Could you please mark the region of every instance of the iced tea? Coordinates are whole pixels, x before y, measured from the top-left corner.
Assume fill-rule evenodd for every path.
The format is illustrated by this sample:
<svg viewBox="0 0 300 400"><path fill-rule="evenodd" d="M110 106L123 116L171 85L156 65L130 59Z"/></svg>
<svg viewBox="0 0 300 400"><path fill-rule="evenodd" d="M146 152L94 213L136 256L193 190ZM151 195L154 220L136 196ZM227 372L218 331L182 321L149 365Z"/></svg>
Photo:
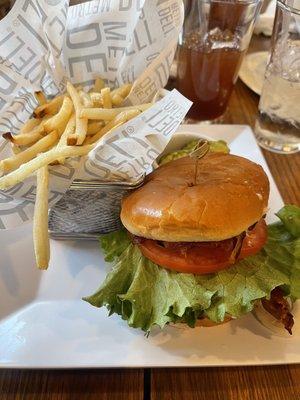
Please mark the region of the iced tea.
<svg viewBox="0 0 300 400"><path fill-rule="evenodd" d="M261 0L234 0L230 1L222 0L185 0L185 18L183 30L180 36L177 54L177 89L187 97L194 102L188 116L193 119L200 120L213 120L221 116L225 111L236 80L243 57L246 51L252 34L254 24L261 5Z"/></svg>
<svg viewBox="0 0 300 400"><path fill-rule="evenodd" d="M210 120L218 118L225 112L228 102L230 96L237 78L240 65L242 61L244 52L234 48L226 48L209 49L201 48L195 49L184 45L178 47L177 88L182 93L188 98L194 102L188 115L193 119L204 120Z"/></svg>

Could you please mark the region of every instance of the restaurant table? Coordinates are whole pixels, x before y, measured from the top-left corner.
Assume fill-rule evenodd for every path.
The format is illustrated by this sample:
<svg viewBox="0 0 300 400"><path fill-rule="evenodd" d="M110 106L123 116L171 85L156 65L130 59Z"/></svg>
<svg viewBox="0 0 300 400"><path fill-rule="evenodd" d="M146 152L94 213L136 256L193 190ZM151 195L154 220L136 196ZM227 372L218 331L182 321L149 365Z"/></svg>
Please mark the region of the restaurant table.
<svg viewBox="0 0 300 400"><path fill-rule="evenodd" d="M0 400L24 399L37 400L74 400L78 399L87 400L140 400L300 400L300 365L283 365L279 366L200 368L123 369L63 370L0 370ZM300 154L288 155L281 155L263 151L265 157L285 203L300 204ZM229 108L226 114L224 123L250 125L253 129L257 113L258 97L240 81L238 81L230 101ZM267 48L270 44L268 39L254 38L250 51Z"/></svg>

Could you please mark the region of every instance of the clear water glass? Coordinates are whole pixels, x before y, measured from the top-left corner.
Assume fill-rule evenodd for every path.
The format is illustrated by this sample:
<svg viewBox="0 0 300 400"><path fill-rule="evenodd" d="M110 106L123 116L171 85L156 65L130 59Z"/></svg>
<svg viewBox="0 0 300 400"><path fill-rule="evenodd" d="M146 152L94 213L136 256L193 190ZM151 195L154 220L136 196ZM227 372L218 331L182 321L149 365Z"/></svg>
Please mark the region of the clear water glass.
<svg viewBox="0 0 300 400"><path fill-rule="evenodd" d="M259 114L256 121L255 132L257 140L260 146L274 152L286 154L298 152L300 149L300 0L277 0L277 5L272 38L271 56L265 74L265 80L259 104Z"/></svg>

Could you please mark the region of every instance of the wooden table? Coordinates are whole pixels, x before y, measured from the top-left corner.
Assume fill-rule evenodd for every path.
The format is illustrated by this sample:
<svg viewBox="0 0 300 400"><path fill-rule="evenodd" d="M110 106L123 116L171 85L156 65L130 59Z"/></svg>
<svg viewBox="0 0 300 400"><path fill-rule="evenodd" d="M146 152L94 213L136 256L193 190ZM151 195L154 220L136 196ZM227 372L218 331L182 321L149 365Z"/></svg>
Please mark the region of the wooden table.
<svg viewBox="0 0 300 400"><path fill-rule="evenodd" d="M38 371L0 370L0 400L26 399L31 400L101 400L230 400L300 400L300 365L287 366L214 368L174 369L99 370ZM265 157L283 198L286 203L300 204L300 155L279 155L263 151ZM240 80L237 84L231 99L225 123L254 125L257 112L258 96L251 92ZM267 45L260 41L260 47ZM258 48L254 41L252 48Z"/></svg>

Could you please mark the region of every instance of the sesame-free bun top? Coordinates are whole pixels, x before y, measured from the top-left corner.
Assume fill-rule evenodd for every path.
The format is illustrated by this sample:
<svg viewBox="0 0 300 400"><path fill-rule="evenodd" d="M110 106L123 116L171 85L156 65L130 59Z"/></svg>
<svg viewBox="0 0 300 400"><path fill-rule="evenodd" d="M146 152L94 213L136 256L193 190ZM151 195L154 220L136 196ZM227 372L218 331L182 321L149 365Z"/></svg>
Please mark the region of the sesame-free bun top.
<svg viewBox="0 0 300 400"><path fill-rule="evenodd" d="M266 212L269 194L269 181L262 167L247 159L234 155L219 153L210 153L198 161L197 170L196 169L196 158L186 157L172 161L158 168L148 176L144 185L125 198L122 203L121 218L123 224L132 234L146 238L174 242L218 241L237 236L259 220Z"/></svg>

